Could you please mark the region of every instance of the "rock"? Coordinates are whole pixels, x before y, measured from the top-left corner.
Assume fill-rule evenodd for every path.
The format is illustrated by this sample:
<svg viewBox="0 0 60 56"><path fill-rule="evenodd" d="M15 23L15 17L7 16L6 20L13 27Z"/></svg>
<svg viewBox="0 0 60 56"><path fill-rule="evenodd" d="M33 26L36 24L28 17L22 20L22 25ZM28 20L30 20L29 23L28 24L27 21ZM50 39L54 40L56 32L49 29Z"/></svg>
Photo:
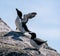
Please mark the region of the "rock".
<svg viewBox="0 0 60 56"><path fill-rule="evenodd" d="M30 40L32 40L28 37L24 35L22 34L24 33L13 31L12 32L11 28L8 28L6 24L4 24L6 29L7 27L9 31L5 30L4 32L3 30L3 34L1 30L0 31L0 56L60 56L60 54L54 49L49 46L48 43L43 44L40 49L39 52L40 50L41 54L38 53L38 51L34 50L33 51L34 47L30 44ZM0 28L2 28L1 24L0 23ZM2 21L1 23L3 23ZM4 28L3 29L4 31Z"/></svg>

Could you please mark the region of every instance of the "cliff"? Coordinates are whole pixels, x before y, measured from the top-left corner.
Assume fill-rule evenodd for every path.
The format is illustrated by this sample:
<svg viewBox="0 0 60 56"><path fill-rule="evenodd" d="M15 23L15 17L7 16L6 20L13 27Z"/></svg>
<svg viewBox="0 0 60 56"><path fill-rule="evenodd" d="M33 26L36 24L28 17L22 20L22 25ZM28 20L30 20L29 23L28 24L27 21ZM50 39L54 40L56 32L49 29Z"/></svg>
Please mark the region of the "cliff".
<svg viewBox="0 0 60 56"><path fill-rule="evenodd" d="M48 43L44 43L41 47L39 51L41 52L39 55L38 51L32 49L35 48L31 45L30 40L32 40L28 37L24 35L22 34L24 33L13 31L1 18L0 20L0 56L60 56L60 54L54 49L50 47L49 47Z"/></svg>

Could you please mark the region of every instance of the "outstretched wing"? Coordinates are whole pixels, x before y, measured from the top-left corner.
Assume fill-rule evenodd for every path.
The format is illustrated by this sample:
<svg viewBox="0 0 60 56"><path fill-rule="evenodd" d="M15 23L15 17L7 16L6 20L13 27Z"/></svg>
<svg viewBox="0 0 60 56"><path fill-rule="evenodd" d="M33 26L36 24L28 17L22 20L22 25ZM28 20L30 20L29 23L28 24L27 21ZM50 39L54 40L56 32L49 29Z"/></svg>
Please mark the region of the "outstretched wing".
<svg viewBox="0 0 60 56"><path fill-rule="evenodd" d="M32 13L25 14L25 17L28 19L30 19L36 16L37 13L36 12L32 12Z"/></svg>
<svg viewBox="0 0 60 56"><path fill-rule="evenodd" d="M22 12L20 11L16 8L17 14L20 18L21 20L22 18Z"/></svg>

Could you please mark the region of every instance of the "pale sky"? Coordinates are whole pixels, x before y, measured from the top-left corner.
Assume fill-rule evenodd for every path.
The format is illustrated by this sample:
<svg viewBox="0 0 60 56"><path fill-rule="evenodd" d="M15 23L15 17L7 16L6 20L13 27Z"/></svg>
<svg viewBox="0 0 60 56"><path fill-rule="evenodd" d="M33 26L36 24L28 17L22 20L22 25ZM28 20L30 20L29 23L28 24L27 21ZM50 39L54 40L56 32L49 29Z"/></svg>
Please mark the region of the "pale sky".
<svg viewBox="0 0 60 56"><path fill-rule="evenodd" d="M23 12L23 14L25 14L31 12L37 12L37 16L34 18L30 20L29 21L27 24L28 28L32 31L36 33L38 38L40 38L44 40L47 40L49 45L50 46L54 48L55 49L60 53L60 0L0 0L0 16L2 19L3 20L14 30L15 30L15 21L17 14L15 8L17 8Z"/></svg>

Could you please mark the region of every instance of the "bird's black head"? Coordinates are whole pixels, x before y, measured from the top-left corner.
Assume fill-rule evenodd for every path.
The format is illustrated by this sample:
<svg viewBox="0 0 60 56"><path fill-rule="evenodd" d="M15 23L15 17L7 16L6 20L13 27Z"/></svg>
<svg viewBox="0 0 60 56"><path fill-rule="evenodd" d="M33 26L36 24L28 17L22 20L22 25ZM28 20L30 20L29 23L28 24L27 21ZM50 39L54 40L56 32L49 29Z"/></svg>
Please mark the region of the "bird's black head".
<svg viewBox="0 0 60 56"><path fill-rule="evenodd" d="M32 39L36 38L36 33L28 33L31 34L31 39Z"/></svg>
<svg viewBox="0 0 60 56"><path fill-rule="evenodd" d="M17 14L20 18L21 20L22 18L22 12L20 11L16 8Z"/></svg>

